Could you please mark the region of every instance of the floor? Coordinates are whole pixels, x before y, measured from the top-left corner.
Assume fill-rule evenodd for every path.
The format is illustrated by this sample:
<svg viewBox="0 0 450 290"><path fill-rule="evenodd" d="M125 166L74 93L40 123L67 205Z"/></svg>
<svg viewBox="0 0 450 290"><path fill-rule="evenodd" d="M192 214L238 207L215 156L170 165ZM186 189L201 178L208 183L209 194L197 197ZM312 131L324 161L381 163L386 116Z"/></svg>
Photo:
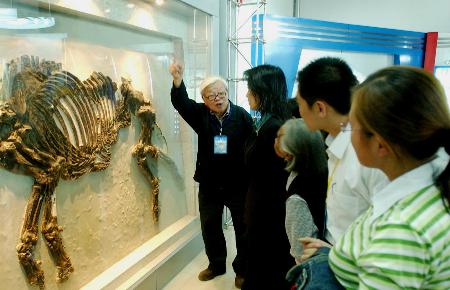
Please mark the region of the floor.
<svg viewBox="0 0 450 290"><path fill-rule="evenodd" d="M208 261L204 250L198 255L170 282L161 290L222 290L237 289L234 285L235 274L231 265L236 253L234 232L232 226L231 226L224 230L224 234L226 239L228 256L227 254L227 270L226 274L217 277L209 281L204 281L206 282L199 281L197 277L199 272L205 269L208 265Z"/></svg>

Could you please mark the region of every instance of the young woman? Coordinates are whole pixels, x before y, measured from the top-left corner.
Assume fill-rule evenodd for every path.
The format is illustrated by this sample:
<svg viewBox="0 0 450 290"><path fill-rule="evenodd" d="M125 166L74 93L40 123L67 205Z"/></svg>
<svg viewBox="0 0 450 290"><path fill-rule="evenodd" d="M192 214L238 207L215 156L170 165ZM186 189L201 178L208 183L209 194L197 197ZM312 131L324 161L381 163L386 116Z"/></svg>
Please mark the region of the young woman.
<svg viewBox="0 0 450 290"><path fill-rule="evenodd" d="M325 204L328 172L324 141L319 131L310 131L302 119L290 119L284 123L278 132L274 147L277 155L285 160L286 165L285 170L290 173L286 187L288 194L288 198L286 202L286 209L285 228L290 244L290 254L294 257L297 264L301 262L300 258L303 253L303 248L298 238L306 237L323 238L324 230Z"/></svg>
<svg viewBox="0 0 450 290"><path fill-rule="evenodd" d="M330 254L330 265L340 283L347 288L404 289L450 289L450 226L449 193L450 168L447 158L436 156L440 146L450 153L450 116L444 91L438 80L430 74L420 69L405 67L390 67L382 70L370 76L355 93L350 116L352 128L352 141L359 160L365 166L379 168L388 176L390 183L373 197L373 206L352 225Z"/></svg>
<svg viewBox="0 0 450 290"><path fill-rule="evenodd" d="M247 225L248 252L248 265L244 283L242 289L287 289L287 284L284 277L288 269L295 264L289 252L290 248L284 226L286 193L285 188L288 173L284 170L283 160L276 156L273 146L277 131L289 115L287 108L287 88L284 74L280 68L269 65L260 65L244 72L244 76L247 81L248 87L247 95L251 110L259 111L261 118L255 122L256 133L250 137L246 145L246 167L249 177L249 187L246 197L246 206L245 213Z"/></svg>
<svg viewBox="0 0 450 290"><path fill-rule="evenodd" d="M449 194L450 168L447 154L441 154L439 148L444 147L446 152L450 152L450 117L447 101L442 87L436 77L418 68L396 66L380 70L370 76L354 92L350 118L352 129L352 142L359 160L365 166L379 168L388 176L390 183L373 196L373 205L351 225L344 235L331 250L329 258L330 266L340 284L349 289L450 289L450 225Z"/></svg>

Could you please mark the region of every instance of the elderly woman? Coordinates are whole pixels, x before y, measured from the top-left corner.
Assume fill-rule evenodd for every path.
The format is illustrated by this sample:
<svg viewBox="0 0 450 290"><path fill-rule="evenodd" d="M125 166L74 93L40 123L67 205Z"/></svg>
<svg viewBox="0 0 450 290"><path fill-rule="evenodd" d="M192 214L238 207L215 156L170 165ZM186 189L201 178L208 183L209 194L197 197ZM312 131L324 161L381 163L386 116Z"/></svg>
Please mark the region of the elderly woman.
<svg viewBox="0 0 450 290"><path fill-rule="evenodd" d="M328 172L324 141L319 131L310 131L302 119L289 119L279 130L274 145L277 155L285 160L286 164L285 170L290 173L286 187L289 196L286 202L286 211L285 226L287 235L291 246L290 252L298 265L303 252L303 247L298 238L306 237L323 238L324 231L325 205Z"/></svg>

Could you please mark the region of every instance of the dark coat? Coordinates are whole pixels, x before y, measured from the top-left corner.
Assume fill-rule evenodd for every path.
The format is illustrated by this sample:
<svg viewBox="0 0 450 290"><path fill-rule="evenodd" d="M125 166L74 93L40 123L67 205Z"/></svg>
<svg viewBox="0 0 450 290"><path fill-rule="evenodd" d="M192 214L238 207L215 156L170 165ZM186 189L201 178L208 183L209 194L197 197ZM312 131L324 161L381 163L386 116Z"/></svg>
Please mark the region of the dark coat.
<svg viewBox="0 0 450 290"><path fill-rule="evenodd" d="M263 124L258 133L253 135L246 144L246 167L249 172L249 187L246 198L246 209L245 213L248 230L248 267L247 274L243 289L284 289L286 286L284 277L287 272L295 263L290 253L290 244L285 229L285 203L287 196L285 188L288 174L284 169L284 161L276 155L274 149L274 141L278 130L284 121L275 117L271 117Z"/></svg>
<svg viewBox="0 0 450 290"><path fill-rule="evenodd" d="M226 135L228 139L228 154L214 154L214 137L220 134L220 124L215 115L213 115L204 103L198 103L193 100L189 99L184 82L182 82L179 88L172 87L171 94L171 100L174 107L185 121L189 124L198 135L198 148L196 166L196 170L194 178L197 182L218 185L222 184L225 185L237 184L245 186L247 180L244 167L244 146L245 142L253 130L251 115L241 107L235 105L230 102L230 115L224 119L222 126L222 135Z"/></svg>

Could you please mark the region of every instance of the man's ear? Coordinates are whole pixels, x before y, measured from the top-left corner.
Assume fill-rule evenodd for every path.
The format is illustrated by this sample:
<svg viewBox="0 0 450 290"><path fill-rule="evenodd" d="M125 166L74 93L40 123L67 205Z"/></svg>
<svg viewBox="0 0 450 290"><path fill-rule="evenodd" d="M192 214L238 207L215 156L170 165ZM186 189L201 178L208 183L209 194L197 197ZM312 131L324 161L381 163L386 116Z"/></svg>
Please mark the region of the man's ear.
<svg viewBox="0 0 450 290"><path fill-rule="evenodd" d="M327 109L327 104L323 101L317 100L313 105L315 110L319 117L326 117L328 108Z"/></svg>

